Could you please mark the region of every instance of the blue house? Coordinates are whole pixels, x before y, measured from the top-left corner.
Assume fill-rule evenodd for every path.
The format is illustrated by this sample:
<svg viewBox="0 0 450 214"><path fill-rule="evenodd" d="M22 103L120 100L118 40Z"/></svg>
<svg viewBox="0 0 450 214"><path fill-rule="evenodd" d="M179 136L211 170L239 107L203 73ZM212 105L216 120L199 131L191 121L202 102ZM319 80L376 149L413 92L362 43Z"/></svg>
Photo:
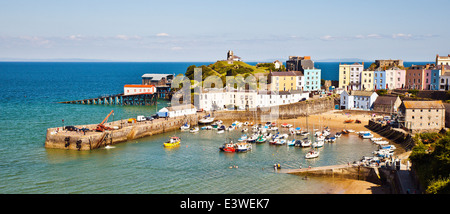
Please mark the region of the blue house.
<svg viewBox="0 0 450 214"><path fill-rule="evenodd" d="M304 81L305 85L304 90L307 91L317 91L321 89L321 69L313 68L311 69L304 69Z"/></svg>
<svg viewBox="0 0 450 214"><path fill-rule="evenodd" d="M433 68L431 71L431 77L430 90L439 90L439 80L441 72L441 70L437 68Z"/></svg>
<svg viewBox="0 0 450 214"><path fill-rule="evenodd" d="M386 89L386 73L385 71L380 69L376 69L374 72L374 89L377 90L382 89Z"/></svg>

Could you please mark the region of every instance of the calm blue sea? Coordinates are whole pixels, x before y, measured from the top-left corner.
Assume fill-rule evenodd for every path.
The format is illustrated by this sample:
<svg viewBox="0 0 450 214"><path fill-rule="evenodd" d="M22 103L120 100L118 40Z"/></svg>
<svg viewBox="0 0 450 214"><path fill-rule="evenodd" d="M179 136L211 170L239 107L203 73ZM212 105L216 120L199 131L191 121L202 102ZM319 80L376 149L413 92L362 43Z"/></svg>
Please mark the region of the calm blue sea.
<svg viewBox="0 0 450 214"><path fill-rule="evenodd" d="M302 180L295 176L274 173L271 167L277 161L288 167L329 165L357 160L362 156L370 154L374 150L373 145L361 142L358 138L341 140L351 143L337 143L324 146L321 158L312 161L304 160L305 150L295 148L258 145L252 152L245 154L225 154L218 152L218 147L223 144L226 137L239 138L239 133L227 133L219 139L216 133L211 131L196 135L188 133L173 132L116 145L114 149L101 149L93 151L73 151L45 149L44 145L47 128L61 126L64 119L66 125L97 124L112 110L116 111L114 120L151 114L156 111L156 106L125 106L60 104L56 102L96 97L108 94L115 94L123 92L123 84L140 84L143 73L184 73L189 65L210 64L206 62L152 63L137 63L113 62L103 63L29 62L0 62L0 193L173 193L323 193L326 182L320 179ZM329 79L337 79L338 63L315 63ZM179 135L183 140L181 148L166 151L161 145L171 135ZM160 100L158 104L159 108L166 105L168 101ZM239 169L228 169L232 165L239 165ZM231 180L236 181L237 185L228 185Z"/></svg>

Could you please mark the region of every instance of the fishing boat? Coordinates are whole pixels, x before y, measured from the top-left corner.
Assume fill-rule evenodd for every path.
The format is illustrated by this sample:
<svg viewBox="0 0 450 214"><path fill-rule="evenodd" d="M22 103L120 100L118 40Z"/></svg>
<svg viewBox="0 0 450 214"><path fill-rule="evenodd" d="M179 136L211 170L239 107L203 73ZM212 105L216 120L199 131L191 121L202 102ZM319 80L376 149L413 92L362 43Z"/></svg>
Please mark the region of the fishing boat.
<svg viewBox="0 0 450 214"><path fill-rule="evenodd" d="M285 128L289 128L293 126L292 124L283 123L282 125L281 123L281 127Z"/></svg>
<svg viewBox="0 0 450 214"><path fill-rule="evenodd" d="M235 152L236 150L236 145L232 143L232 141L228 143L226 143L219 148L221 150L219 151L228 152Z"/></svg>
<svg viewBox="0 0 450 214"><path fill-rule="evenodd" d="M188 131L191 133L195 133L199 131L199 128L196 126L192 128Z"/></svg>
<svg viewBox="0 0 450 214"><path fill-rule="evenodd" d="M295 146L295 144L296 140L294 139L292 140L288 140L287 143L288 146Z"/></svg>
<svg viewBox="0 0 450 214"><path fill-rule="evenodd" d="M350 120L346 120L343 122L347 123L351 123L355 120L348 119Z"/></svg>
<svg viewBox="0 0 450 214"><path fill-rule="evenodd" d="M225 133L224 132L224 130L220 130L216 133L219 134Z"/></svg>
<svg viewBox="0 0 450 214"><path fill-rule="evenodd" d="M316 158L319 156L319 151L312 150L308 152L305 156L305 158L309 159Z"/></svg>
<svg viewBox="0 0 450 214"><path fill-rule="evenodd" d="M238 142L242 142L247 140L247 138L248 138L246 134L243 134L238 140Z"/></svg>
<svg viewBox="0 0 450 214"><path fill-rule="evenodd" d="M181 141L179 137L171 137L168 141L163 144L165 148L166 147L172 147L179 146Z"/></svg>
<svg viewBox="0 0 450 214"><path fill-rule="evenodd" d="M180 129L183 130L189 130L190 128L190 126L187 122L181 126Z"/></svg>
<svg viewBox="0 0 450 214"><path fill-rule="evenodd" d="M209 113L208 115L198 121L199 123L204 124L212 123L214 121L214 117L211 117Z"/></svg>
<svg viewBox="0 0 450 214"><path fill-rule="evenodd" d="M252 149L252 145L248 143L244 142L240 142L242 143L237 143L235 146L235 151L238 152L246 152L251 150Z"/></svg>

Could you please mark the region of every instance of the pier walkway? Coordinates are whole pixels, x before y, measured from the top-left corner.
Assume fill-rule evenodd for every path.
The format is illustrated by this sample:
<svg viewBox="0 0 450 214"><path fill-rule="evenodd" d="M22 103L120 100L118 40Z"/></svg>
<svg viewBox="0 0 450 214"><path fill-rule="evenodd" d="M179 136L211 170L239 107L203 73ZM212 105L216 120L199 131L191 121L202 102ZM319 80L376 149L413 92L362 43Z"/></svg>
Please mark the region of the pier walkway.
<svg viewBox="0 0 450 214"><path fill-rule="evenodd" d="M351 167L353 166L348 164L343 164L341 165L337 165L325 166L308 168L290 169L279 169L278 172L281 173L294 174L311 173L315 173L327 171L334 171Z"/></svg>
<svg viewBox="0 0 450 214"><path fill-rule="evenodd" d="M116 105L153 105L157 102L157 98L161 96L157 93L152 93L154 94L144 94L130 95L118 94L114 95L102 96L95 98L86 99L70 101L65 101L59 103L72 104L102 104L107 105L105 104Z"/></svg>

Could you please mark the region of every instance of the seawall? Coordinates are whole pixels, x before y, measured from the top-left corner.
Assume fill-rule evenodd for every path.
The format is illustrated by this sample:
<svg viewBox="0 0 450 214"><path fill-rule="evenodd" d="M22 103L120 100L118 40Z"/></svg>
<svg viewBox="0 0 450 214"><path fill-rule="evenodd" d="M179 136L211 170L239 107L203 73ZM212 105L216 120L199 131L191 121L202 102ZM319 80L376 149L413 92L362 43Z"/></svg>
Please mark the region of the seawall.
<svg viewBox="0 0 450 214"><path fill-rule="evenodd" d="M184 122L188 122L192 125L198 124L198 118L204 115L202 114L197 114L184 117L171 118L167 120L163 118L151 121L139 122L130 124L125 121L115 121L104 125L111 127L116 126L120 128L116 130L107 130L103 132L96 132L90 131L86 132L78 131L79 132L71 131L61 131L62 127L51 128L47 129L47 134L45 144L46 148L79 150L90 150L118 143L153 135L176 130L180 128ZM85 127L89 129L93 129L97 126L95 124L88 125L76 126L77 127Z"/></svg>
<svg viewBox="0 0 450 214"><path fill-rule="evenodd" d="M393 128L388 125L384 124L371 120L369 120L369 124L368 124L367 128L394 142L401 145L406 151L407 151L411 150L414 145L414 141L411 135L407 132L402 129L397 128Z"/></svg>
<svg viewBox="0 0 450 214"><path fill-rule="evenodd" d="M120 127L116 130L107 130L103 132L99 132L87 131L89 132L62 131L62 127L48 128L45 143L45 148L80 150L90 150L100 148L105 146L153 135L167 132L177 130L186 122L190 123L191 127L198 124L198 120L206 114L205 112L192 115L166 119L162 118L151 121L139 122L131 124L124 120L104 124L109 127ZM274 121L277 119L283 119L294 118L310 114L314 114L328 111L334 109L334 100L331 98L323 98L319 99L314 99L286 105L282 105L275 108L258 109L245 111L217 111L213 112L213 116L217 120L262 121ZM85 127L91 130L96 128L97 124L91 124L89 125L78 125L77 128Z"/></svg>

